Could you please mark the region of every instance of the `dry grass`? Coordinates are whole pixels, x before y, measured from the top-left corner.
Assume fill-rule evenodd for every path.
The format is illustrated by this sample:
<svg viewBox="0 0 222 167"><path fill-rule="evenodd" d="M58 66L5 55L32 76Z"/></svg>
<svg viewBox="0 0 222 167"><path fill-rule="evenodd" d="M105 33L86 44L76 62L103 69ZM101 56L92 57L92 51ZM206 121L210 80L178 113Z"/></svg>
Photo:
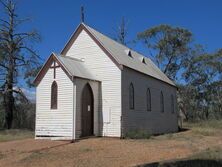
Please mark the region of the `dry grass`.
<svg viewBox="0 0 222 167"><path fill-rule="evenodd" d="M210 148L206 149L206 150L202 152L192 156L192 157L189 158L192 159L201 159L216 160L222 160L222 148Z"/></svg>
<svg viewBox="0 0 222 167"><path fill-rule="evenodd" d="M200 163L209 163L213 160L222 160L222 134L221 129L222 125L222 121L216 121L218 122L213 122L194 124L185 124L187 129L188 128L192 129L184 132L162 135L158 136L154 136L149 139L132 140L132 139L123 140L110 138L96 138L86 139L73 143L59 141L37 140L30 139L0 143L0 166L17 167L29 166L36 167L42 166L51 167L57 167L64 166L69 167L80 166L92 166L96 167L101 166L135 166L139 164L158 162L173 161L174 167L178 164L187 162L188 163L199 163L199 160L209 160L209 161L200 161ZM179 162L182 158L186 162Z"/></svg>
<svg viewBox="0 0 222 167"><path fill-rule="evenodd" d="M20 130L16 129L12 129L10 130L0 130L0 142L3 142L15 140L19 140L29 138L33 138L34 136L34 132L27 130Z"/></svg>
<svg viewBox="0 0 222 167"><path fill-rule="evenodd" d="M199 133L199 135L208 136L212 136L221 135L222 131L221 132L222 126L222 120L211 120L209 121L204 121L196 123L185 123L185 128L192 129L193 133L198 135Z"/></svg>

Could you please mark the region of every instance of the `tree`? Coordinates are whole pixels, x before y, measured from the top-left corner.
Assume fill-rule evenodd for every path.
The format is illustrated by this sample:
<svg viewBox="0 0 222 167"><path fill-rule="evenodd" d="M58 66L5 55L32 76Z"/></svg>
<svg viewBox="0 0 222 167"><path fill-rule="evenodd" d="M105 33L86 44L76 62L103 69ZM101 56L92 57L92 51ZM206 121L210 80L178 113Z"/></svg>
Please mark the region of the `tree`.
<svg viewBox="0 0 222 167"><path fill-rule="evenodd" d="M222 108L221 110L222 103L221 99L222 95L222 82L221 78L222 56L221 51L214 53L209 53L205 52L202 46L199 45L192 49L192 50L186 59L184 66L184 70L182 74L186 83L180 87L179 96L182 100L183 104L183 109L182 109L186 116L188 120L195 120L202 119L217 118L222 116Z"/></svg>
<svg viewBox="0 0 222 167"><path fill-rule="evenodd" d="M186 29L177 27L172 27L168 25L159 25L146 30L143 32L138 33L137 38L142 41L155 55L152 55L160 69L170 78L176 81L176 77L178 72L181 68L183 61L187 54L189 50L189 44L191 43L192 39L192 33Z"/></svg>
<svg viewBox="0 0 222 167"><path fill-rule="evenodd" d="M3 97L3 105L5 113L5 118L6 124L5 126L9 129L12 127L13 115L15 104L15 96L17 95L24 96L24 94L20 91L18 83L20 76L24 76L27 72L38 67L40 58L36 52L33 48L32 43L39 42L40 38L39 34L34 30L27 32L23 32L19 31L21 26L26 22L31 19L23 19L18 16L17 11L17 4L12 1L14 0L0 0L4 13L3 14L3 18L0 19L0 41L1 55L0 64L1 78L0 82L1 90Z"/></svg>
<svg viewBox="0 0 222 167"><path fill-rule="evenodd" d="M178 94L179 108L184 114L188 120L193 121L214 118L222 118L222 49L214 53L210 53L206 52L203 46L199 45L193 45L193 39L192 34L190 31L183 28L176 27L172 27L168 25L159 25L146 30L144 32L138 33L137 38L143 42L152 54L154 60L163 72L171 79L175 81L178 87Z"/></svg>
<svg viewBox="0 0 222 167"><path fill-rule="evenodd" d="M124 45L126 45L126 43L127 45L126 38L128 34L128 24L125 18L123 16L120 23L117 27L117 29L114 29L116 35L115 36L117 37L114 37L115 40L120 43Z"/></svg>

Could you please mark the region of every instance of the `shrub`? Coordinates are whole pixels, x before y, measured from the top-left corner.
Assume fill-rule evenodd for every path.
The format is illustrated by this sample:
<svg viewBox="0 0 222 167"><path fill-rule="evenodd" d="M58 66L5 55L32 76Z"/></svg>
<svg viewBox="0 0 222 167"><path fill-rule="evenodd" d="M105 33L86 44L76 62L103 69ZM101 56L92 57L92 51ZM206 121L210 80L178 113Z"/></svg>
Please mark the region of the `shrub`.
<svg viewBox="0 0 222 167"><path fill-rule="evenodd" d="M143 130L135 129L137 130L130 130L126 133L124 138L129 139L149 139L151 137L151 133L148 132Z"/></svg>

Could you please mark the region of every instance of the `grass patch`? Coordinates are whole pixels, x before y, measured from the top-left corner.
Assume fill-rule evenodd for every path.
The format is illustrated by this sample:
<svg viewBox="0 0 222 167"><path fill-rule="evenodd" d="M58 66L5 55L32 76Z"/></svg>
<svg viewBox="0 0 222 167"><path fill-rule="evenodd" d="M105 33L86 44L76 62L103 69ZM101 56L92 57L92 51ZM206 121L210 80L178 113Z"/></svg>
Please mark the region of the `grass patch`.
<svg viewBox="0 0 222 167"><path fill-rule="evenodd" d="M195 123L186 122L184 123L184 127L189 128L187 129L192 129L192 131L196 134L202 135L205 136L214 136L218 134L221 134L222 124L222 120L211 120L207 121L202 121Z"/></svg>
<svg viewBox="0 0 222 167"><path fill-rule="evenodd" d="M33 138L34 136L34 132L32 131L26 130L13 129L9 130L0 130L0 142L3 142L15 140L19 140L27 138Z"/></svg>
<svg viewBox="0 0 222 167"><path fill-rule="evenodd" d="M124 138L129 139L149 139L151 136L151 134L146 131L142 130L131 130L126 133Z"/></svg>
<svg viewBox="0 0 222 167"><path fill-rule="evenodd" d="M1 151L0 154L0 159L3 159L5 156Z"/></svg>
<svg viewBox="0 0 222 167"><path fill-rule="evenodd" d="M218 132L213 129L209 129L199 128L193 128L193 132L196 134L202 135L205 136L215 136L217 133Z"/></svg>
<svg viewBox="0 0 222 167"><path fill-rule="evenodd" d="M218 129L222 129L222 120L209 120L207 121L202 121L194 123L192 122L184 122L184 127L189 128L197 128L195 127L204 128Z"/></svg>

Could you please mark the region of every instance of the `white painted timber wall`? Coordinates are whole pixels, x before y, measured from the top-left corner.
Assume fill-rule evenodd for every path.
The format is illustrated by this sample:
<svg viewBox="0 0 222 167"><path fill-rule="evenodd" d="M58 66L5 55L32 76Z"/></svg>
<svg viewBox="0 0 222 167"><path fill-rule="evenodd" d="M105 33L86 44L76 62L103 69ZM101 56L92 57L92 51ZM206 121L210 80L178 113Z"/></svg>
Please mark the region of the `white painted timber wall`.
<svg viewBox="0 0 222 167"><path fill-rule="evenodd" d="M72 122L73 118L73 83L70 79L61 68L57 68L56 71L56 79L53 79L53 69L48 69L48 70L43 78L36 88L36 126L35 133L36 137L41 136L47 136L51 137L56 136L61 136L67 139L72 139L72 130L73 126ZM57 82L58 88L58 108L54 110L51 109L51 85L54 80Z"/></svg>
<svg viewBox="0 0 222 167"><path fill-rule="evenodd" d="M101 82L101 107L100 105L101 111L102 119L100 119L101 133L102 136L107 136L120 137L121 133L120 129L121 107L121 71L103 51L99 47L83 29L65 56L68 56L80 59L85 59L85 64L91 71Z"/></svg>
<svg viewBox="0 0 222 167"><path fill-rule="evenodd" d="M122 100L123 104L122 106L123 110L122 115L122 133L124 134L132 130L144 130L148 132L148 133L157 134L163 133L174 132L178 130L177 114L176 93L176 88L165 83L130 69L126 67L124 67L122 75ZM133 83L134 89L135 101L134 105L134 109L130 109L129 104L129 89L130 83ZM149 88L151 93L151 111L147 111L147 107L146 94L147 88ZM162 90L164 97L164 109L165 107L164 113L161 112L160 101L160 94ZM174 97L174 103L175 113L172 113L171 100L171 95L175 96Z"/></svg>

